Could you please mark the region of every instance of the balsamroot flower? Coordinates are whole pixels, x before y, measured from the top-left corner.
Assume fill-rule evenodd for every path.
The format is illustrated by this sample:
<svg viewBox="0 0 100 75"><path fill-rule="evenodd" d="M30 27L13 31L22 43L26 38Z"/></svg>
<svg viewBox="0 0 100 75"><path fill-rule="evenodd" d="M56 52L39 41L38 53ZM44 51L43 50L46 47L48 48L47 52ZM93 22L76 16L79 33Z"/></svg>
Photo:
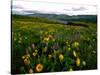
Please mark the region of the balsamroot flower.
<svg viewBox="0 0 100 75"><path fill-rule="evenodd" d="M41 64L37 64L36 66L36 70L37 72L41 72L43 69L43 65Z"/></svg>
<svg viewBox="0 0 100 75"><path fill-rule="evenodd" d="M43 40L44 42L48 42L49 40L48 36L47 38L46 36Z"/></svg>
<svg viewBox="0 0 100 75"><path fill-rule="evenodd" d="M59 58L61 62L64 58L63 54L60 54L59 57Z"/></svg>
<svg viewBox="0 0 100 75"><path fill-rule="evenodd" d="M28 59L24 59L24 63L25 65L29 65L30 64L30 60Z"/></svg>
<svg viewBox="0 0 100 75"><path fill-rule="evenodd" d="M79 66L80 66L80 60L79 56L76 60L76 65Z"/></svg>

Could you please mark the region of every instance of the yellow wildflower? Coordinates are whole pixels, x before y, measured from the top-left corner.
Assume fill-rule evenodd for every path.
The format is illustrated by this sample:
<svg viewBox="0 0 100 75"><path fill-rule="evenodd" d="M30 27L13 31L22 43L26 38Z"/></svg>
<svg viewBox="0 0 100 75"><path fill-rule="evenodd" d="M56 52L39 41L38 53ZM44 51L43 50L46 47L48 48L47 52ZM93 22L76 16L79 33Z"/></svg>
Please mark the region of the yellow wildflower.
<svg viewBox="0 0 100 75"><path fill-rule="evenodd" d="M39 50L35 50L36 54L38 51Z"/></svg>
<svg viewBox="0 0 100 75"><path fill-rule="evenodd" d="M18 43L21 43L21 40L19 40Z"/></svg>
<svg viewBox="0 0 100 75"><path fill-rule="evenodd" d="M53 55L49 54L48 57L51 58L52 56Z"/></svg>
<svg viewBox="0 0 100 75"><path fill-rule="evenodd" d="M43 65L41 64L37 64L36 66L36 70L37 72L41 72L43 69Z"/></svg>
<svg viewBox="0 0 100 75"><path fill-rule="evenodd" d="M76 60L76 65L79 66L80 66L80 60L79 56Z"/></svg>
<svg viewBox="0 0 100 75"><path fill-rule="evenodd" d="M66 41L66 44L68 44L68 41Z"/></svg>
<svg viewBox="0 0 100 75"><path fill-rule="evenodd" d="M75 49L73 52L74 57L78 56L77 55Z"/></svg>
<svg viewBox="0 0 100 75"><path fill-rule="evenodd" d="M72 49L69 47L68 50L69 51Z"/></svg>
<svg viewBox="0 0 100 75"><path fill-rule="evenodd" d="M25 59L25 55L21 57L23 58L21 59Z"/></svg>
<svg viewBox="0 0 100 75"><path fill-rule="evenodd" d="M14 42L15 41L18 39L14 38Z"/></svg>
<svg viewBox="0 0 100 75"><path fill-rule="evenodd" d="M38 54L35 52L33 52L33 56L36 56Z"/></svg>
<svg viewBox="0 0 100 75"><path fill-rule="evenodd" d="M33 73L33 69L29 69L29 74L32 74Z"/></svg>
<svg viewBox="0 0 100 75"><path fill-rule="evenodd" d="M40 34L43 34L43 31L40 31Z"/></svg>
<svg viewBox="0 0 100 75"><path fill-rule="evenodd" d="M48 36L47 38L46 36L43 41L46 42L50 41L49 40Z"/></svg>
<svg viewBox="0 0 100 75"><path fill-rule="evenodd" d="M61 62L64 58L63 54L60 54L59 57L59 58Z"/></svg>
<svg viewBox="0 0 100 75"><path fill-rule="evenodd" d="M28 59L30 56L31 55L27 54L23 56L22 55L22 59L26 59L24 58Z"/></svg>
<svg viewBox="0 0 100 75"><path fill-rule="evenodd" d="M28 59L24 59L24 63L27 65L30 64L30 60Z"/></svg>
<svg viewBox="0 0 100 75"><path fill-rule="evenodd" d="M73 71L72 67L71 69L70 67L69 71Z"/></svg>
<svg viewBox="0 0 100 75"><path fill-rule="evenodd" d="M22 40L21 36L19 39L20 40Z"/></svg>
<svg viewBox="0 0 100 75"><path fill-rule="evenodd" d="M26 58L27 60L30 56L28 53L26 56Z"/></svg>
<svg viewBox="0 0 100 75"><path fill-rule="evenodd" d="M78 42L74 42L72 45L72 46L77 48L78 46L79 48L79 43Z"/></svg>
<svg viewBox="0 0 100 75"><path fill-rule="evenodd" d="M52 35L48 35L48 38L52 39L54 37Z"/></svg>

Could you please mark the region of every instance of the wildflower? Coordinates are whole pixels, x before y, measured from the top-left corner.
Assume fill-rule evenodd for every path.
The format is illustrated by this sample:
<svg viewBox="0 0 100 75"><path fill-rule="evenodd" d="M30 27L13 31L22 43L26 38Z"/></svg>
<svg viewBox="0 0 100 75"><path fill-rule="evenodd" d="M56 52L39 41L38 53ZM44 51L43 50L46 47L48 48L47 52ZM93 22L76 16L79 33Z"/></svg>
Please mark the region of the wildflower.
<svg viewBox="0 0 100 75"><path fill-rule="evenodd" d="M70 67L69 71L73 71L72 67L71 69Z"/></svg>
<svg viewBox="0 0 100 75"><path fill-rule="evenodd" d="M72 49L69 47L68 50L69 51Z"/></svg>
<svg viewBox="0 0 100 75"><path fill-rule="evenodd" d="M68 41L65 43L68 44Z"/></svg>
<svg viewBox="0 0 100 75"><path fill-rule="evenodd" d="M52 35L48 35L48 36L51 40L53 37Z"/></svg>
<svg viewBox="0 0 100 75"><path fill-rule="evenodd" d="M80 66L80 60L79 56L76 60L76 65L79 66Z"/></svg>
<svg viewBox="0 0 100 75"><path fill-rule="evenodd" d="M30 60L28 59L24 59L24 63L27 65L31 64L30 63Z"/></svg>
<svg viewBox="0 0 100 75"><path fill-rule="evenodd" d="M46 36L43 41L48 42L49 40L48 36L47 38Z"/></svg>
<svg viewBox="0 0 100 75"><path fill-rule="evenodd" d="M53 55L49 54L48 57L51 58L52 56Z"/></svg>
<svg viewBox="0 0 100 75"><path fill-rule="evenodd" d="M59 58L61 62L64 58L63 54L60 54L59 57Z"/></svg>
<svg viewBox="0 0 100 75"><path fill-rule="evenodd" d="M14 42L15 41L18 39L14 38Z"/></svg>
<svg viewBox="0 0 100 75"><path fill-rule="evenodd" d="M30 54L25 54L27 55L22 56L22 59L26 59L24 58L28 59L30 56Z"/></svg>
<svg viewBox="0 0 100 75"><path fill-rule="evenodd" d="M21 40L19 40L18 43L21 43Z"/></svg>
<svg viewBox="0 0 100 75"><path fill-rule="evenodd" d="M19 39L20 40L22 40L21 36Z"/></svg>
<svg viewBox="0 0 100 75"><path fill-rule="evenodd" d="M31 69L29 69L29 74L32 74L33 72L33 70Z"/></svg>
<svg viewBox="0 0 100 75"><path fill-rule="evenodd" d="M32 55L35 56L38 54L35 52L34 51Z"/></svg>
<svg viewBox="0 0 100 75"><path fill-rule="evenodd" d="M50 35L47 37L53 41L55 41L54 37L51 35Z"/></svg>
<svg viewBox="0 0 100 75"><path fill-rule="evenodd" d="M79 48L79 43L78 42L74 42L72 45L72 46L77 48L78 46Z"/></svg>
<svg viewBox="0 0 100 75"><path fill-rule="evenodd" d="M27 54L26 56L27 60L30 56L30 54Z"/></svg>
<svg viewBox="0 0 100 75"><path fill-rule="evenodd" d="M38 51L39 50L35 50L36 54Z"/></svg>
<svg viewBox="0 0 100 75"><path fill-rule="evenodd" d="M84 67L86 64L86 62L84 61L82 63Z"/></svg>
<svg viewBox="0 0 100 75"><path fill-rule="evenodd" d="M25 55L21 57L23 58L21 59L25 59Z"/></svg>
<svg viewBox="0 0 100 75"><path fill-rule="evenodd" d="M74 57L78 56L77 55L75 49L73 52Z"/></svg>
<svg viewBox="0 0 100 75"><path fill-rule="evenodd" d="M43 31L40 31L40 34L43 34Z"/></svg>
<svg viewBox="0 0 100 75"><path fill-rule="evenodd" d="M37 64L36 66L36 70L37 72L41 72L43 69L43 65L41 64Z"/></svg>

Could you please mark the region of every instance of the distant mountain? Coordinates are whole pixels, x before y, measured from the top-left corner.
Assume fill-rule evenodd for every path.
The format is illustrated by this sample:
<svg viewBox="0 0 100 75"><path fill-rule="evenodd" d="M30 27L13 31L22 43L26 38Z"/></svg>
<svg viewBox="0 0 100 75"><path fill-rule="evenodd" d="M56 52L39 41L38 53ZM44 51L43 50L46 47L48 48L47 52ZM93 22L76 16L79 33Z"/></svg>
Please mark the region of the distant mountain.
<svg viewBox="0 0 100 75"><path fill-rule="evenodd" d="M50 19L54 20L65 21L80 21L91 22L95 22L96 24L97 20L97 15L75 15L71 16L63 14L43 14L39 13L36 13L28 15L29 16L41 17Z"/></svg>
<svg viewBox="0 0 100 75"><path fill-rule="evenodd" d="M22 14L25 16L36 17L40 17L45 18L56 21L66 22L69 21L67 22L71 21L69 22L76 21L82 21L96 23L97 21L97 15L73 15L71 16L63 14L50 14L38 13L35 13L31 14ZM19 15L21 15L20 13Z"/></svg>

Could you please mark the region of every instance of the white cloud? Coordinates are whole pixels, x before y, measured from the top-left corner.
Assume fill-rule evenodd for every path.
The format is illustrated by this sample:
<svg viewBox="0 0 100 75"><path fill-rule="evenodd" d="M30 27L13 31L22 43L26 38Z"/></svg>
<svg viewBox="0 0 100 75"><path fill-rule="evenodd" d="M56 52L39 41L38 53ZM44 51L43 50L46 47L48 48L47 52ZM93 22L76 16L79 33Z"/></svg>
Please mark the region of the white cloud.
<svg viewBox="0 0 100 75"><path fill-rule="evenodd" d="M14 10L22 12L25 11L38 11L44 13L49 13L64 14L72 15L87 14L97 14L97 8L95 4L97 3L93 0L94 1L88 0L79 0L81 1L77 0L78 1L72 0L74 1L70 0L59 0L61 1L53 0L13 0L12 6L20 7L22 8L13 8L13 12Z"/></svg>

